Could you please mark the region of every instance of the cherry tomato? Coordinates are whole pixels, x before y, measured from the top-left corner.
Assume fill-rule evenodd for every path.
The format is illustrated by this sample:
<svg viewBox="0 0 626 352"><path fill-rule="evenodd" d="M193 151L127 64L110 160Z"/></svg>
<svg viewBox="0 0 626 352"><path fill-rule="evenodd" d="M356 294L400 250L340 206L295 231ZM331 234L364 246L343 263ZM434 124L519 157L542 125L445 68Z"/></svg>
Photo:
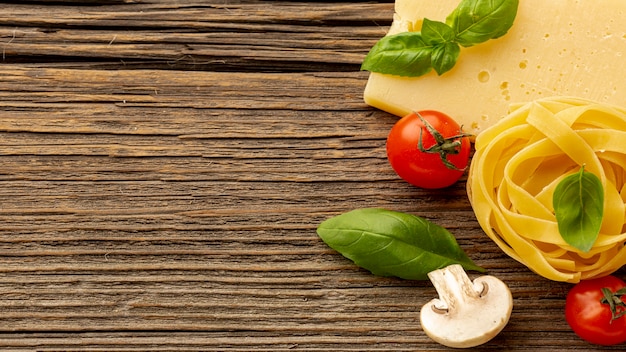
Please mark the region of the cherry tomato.
<svg viewBox="0 0 626 352"><path fill-rule="evenodd" d="M612 275L600 278L589 280L584 280L574 286L567 295L565 306L565 314L567 322L575 333L583 339L591 343L601 345L615 345L626 341L626 316L619 313L626 312L626 297L615 293L626 287L626 282ZM613 307L608 303L602 290L604 288L608 288L612 294L608 296L614 300Z"/></svg>
<svg viewBox="0 0 626 352"><path fill-rule="evenodd" d="M460 179L468 165L471 147L468 134L462 132L460 126L450 116L437 111L427 110L409 114L397 121L389 133L386 146L388 159L392 167L399 176L406 181L418 187L431 189L448 187Z"/></svg>

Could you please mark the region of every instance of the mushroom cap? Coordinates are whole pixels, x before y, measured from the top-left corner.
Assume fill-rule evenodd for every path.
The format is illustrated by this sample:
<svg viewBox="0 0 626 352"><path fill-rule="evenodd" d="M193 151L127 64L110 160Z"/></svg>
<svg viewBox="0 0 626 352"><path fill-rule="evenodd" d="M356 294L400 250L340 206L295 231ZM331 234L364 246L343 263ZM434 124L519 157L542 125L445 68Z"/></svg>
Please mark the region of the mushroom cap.
<svg viewBox="0 0 626 352"><path fill-rule="evenodd" d="M487 342L497 335L506 325L511 315L513 302L510 290L502 281L492 276L481 276L472 282L461 267L454 265L431 272L429 276L439 294L440 298L432 300L422 307L420 317L422 328L427 335L435 341L445 346L459 348L467 348L474 347Z"/></svg>

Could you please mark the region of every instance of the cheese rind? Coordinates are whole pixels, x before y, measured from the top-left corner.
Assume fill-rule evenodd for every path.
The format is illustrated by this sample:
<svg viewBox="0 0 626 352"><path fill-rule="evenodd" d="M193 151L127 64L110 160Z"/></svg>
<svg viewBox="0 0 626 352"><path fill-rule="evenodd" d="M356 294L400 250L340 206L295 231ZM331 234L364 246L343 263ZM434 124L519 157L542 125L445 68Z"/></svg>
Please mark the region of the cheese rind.
<svg viewBox="0 0 626 352"><path fill-rule="evenodd" d="M626 104L626 24L626 0L525 0L520 2L517 16L512 28L503 37L462 50L459 60L454 68L440 77L434 71L420 77L411 78L371 73L364 92L364 99L367 104L399 116L418 110L432 109L441 111L453 117L468 132L476 135L508 114L510 105L553 96L576 96L600 102L622 105ZM442 21L457 7L459 0L422 1L418 0L396 0L394 19L388 34L420 30L423 18Z"/></svg>

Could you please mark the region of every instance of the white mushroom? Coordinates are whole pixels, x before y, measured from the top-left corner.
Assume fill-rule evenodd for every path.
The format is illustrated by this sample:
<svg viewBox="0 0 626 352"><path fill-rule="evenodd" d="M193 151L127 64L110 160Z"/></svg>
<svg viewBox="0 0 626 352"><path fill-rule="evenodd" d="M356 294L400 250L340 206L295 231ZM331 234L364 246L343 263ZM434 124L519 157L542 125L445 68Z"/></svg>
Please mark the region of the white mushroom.
<svg viewBox="0 0 626 352"><path fill-rule="evenodd" d="M421 325L425 333L436 342L449 347L462 348L474 347L490 340L502 330L510 318L513 303L511 293L507 285L500 280L492 276L483 276L476 278L473 283L465 272L461 265L456 264L430 272L428 275L439 295L439 299L433 299L422 307L420 315Z"/></svg>

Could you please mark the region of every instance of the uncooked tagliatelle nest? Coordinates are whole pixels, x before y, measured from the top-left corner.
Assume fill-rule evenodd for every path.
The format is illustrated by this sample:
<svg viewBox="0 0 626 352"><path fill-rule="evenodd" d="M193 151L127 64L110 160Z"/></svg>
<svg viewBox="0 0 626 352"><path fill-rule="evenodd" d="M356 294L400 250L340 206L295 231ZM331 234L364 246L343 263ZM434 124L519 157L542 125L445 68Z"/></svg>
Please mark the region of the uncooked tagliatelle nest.
<svg viewBox="0 0 626 352"><path fill-rule="evenodd" d="M507 254L540 275L551 280L575 283L581 280L609 275L626 263L625 203L626 199L626 109L571 97L552 97L513 107L510 115L477 136L475 143L476 150L471 163L467 184L469 198L480 225L490 238ZM583 252L567 244L559 233L552 203L555 187L566 176L579 171L582 166L600 178L604 189L604 216L599 236L589 252Z"/></svg>

